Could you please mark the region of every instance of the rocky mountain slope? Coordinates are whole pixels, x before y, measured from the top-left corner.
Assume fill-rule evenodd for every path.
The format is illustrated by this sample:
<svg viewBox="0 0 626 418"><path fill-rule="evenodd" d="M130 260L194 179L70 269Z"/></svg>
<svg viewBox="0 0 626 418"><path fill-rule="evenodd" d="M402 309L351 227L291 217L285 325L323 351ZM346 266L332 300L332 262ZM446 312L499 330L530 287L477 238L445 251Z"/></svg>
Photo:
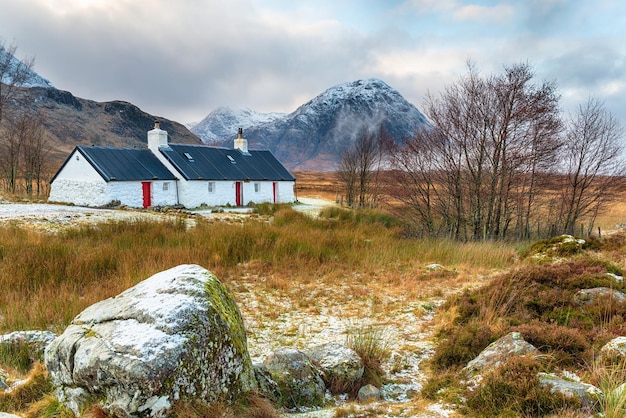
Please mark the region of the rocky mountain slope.
<svg viewBox="0 0 626 418"><path fill-rule="evenodd" d="M419 129L428 124L425 117L397 91L379 79L368 79L341 84L330 88L318 96L301 106L290 114L257 124L252 123L243 133L252 149L270 149L289 169L302 170L332 170L336 168L343 152L355 141L357 133L363 129L378 129L381 125L396 140L412 136ZM235 112L230 112L213 112L201 123L192 128L192 131L202 138L204 142L212 142L228 146L237 133L231 129L227 138L218 127L241 121L231 117Z"/></svg>
<svg viewBox="0 0 626 418"><path fill-rule="evenodd" d="M230 138L237 133L238 128L242 128L246 130L251 127L273 122L286 116L286 113L260 113L248 108L242 109L234 109L227 107L219 107L208 115L200 122L190 127L191 131L200 137L204 143L210 144L216 142L221 142L226 138Z"/></svg>

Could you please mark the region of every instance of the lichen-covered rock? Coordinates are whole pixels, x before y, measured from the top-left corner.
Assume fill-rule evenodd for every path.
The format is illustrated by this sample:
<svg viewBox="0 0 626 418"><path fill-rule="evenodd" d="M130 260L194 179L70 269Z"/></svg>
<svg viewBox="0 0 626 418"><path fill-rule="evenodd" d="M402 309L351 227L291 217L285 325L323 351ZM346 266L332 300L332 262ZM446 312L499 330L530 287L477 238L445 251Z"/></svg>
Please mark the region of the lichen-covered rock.
<svg viewBox="0 0 626 418"><path fill-rule="evenodd" d="M380 390L373 385L369 384L360 388L357 395L357 400L361 402L367 402L379 400L381 397Z"/></svg>
<svg viewBox="0 0 626 418"><path fill-rule="evenodd" d="M617 359L617 360L626 358L626 337L621 336L613 339L604 345L600 350L599 354L600 358L605 360L609 359Z"/></svg>
<svg viewBox="0 0 626 418"><path fill-rule="evenodd" d="M313 348L307 353L316 365L321 369L323 378L327 386L332 393L343 393L348 390L363 376L364 370L364 365L362 360L355 351L341 344L334 342L319 345Z"/></svg>
<svg viewBox="0 0 626 418"><path fill-rule="evenodd" d="M551 393L558 393L571 398L572 397L578 398L584 408L588 408L597 409L602 401L603 395L600 389L592 385L574 380L562 378L553 373L545 373L541 372L536 375L542 386L550 388Z"/></svg>
<svg viewBox="0 0 626 418"><path fill-rule="evenodd" d="M469 362L463 370L468 378L471 379L484 369L493 369L499 366L512 356L519 356L537 352L537 348L525 341L519 332L512 332L493 342L487 347L474 359Z"/></svg>
<svg viewBox="0 0 626 418"><path fill-rule="evenodd" d="M254 363L253 367L258 387L258 392L263 396L271 401L275 403L280 403L281 398L281 394L280 389L278 385L273 379L269 371L265 365L261 363Z"/></svg>
<svg viewBox="0 0 626 418"><path fill-rule="evenodd" d="M182 265L154 275L117 296L92 305L77 316L63 334L56 338L46 349L45 362L60 401L76 413L89 404L98 403L110 415L122 418L140 416L163 417L178 399L200 399L210 402L235 399L241 394L257 387L247 347L246 335L238 308L222 284L208 271L198 265Z"/></svg>
<svg viewBox="0 0 626 418"><path fill-rule="evenodd" d="M582 305L585 304L589 304L600 298L612 299L616 302L624 302L626 299L626 294L620 291L613 289L605 287L596 287L598 288L582 289L577 292L574 296L576 302Z"/></svg>
<svg viewBox="0 0 626 418"><path fill-rule="evenodd" d="M45 348L58 336L50 331L41 331L35 330L33 331L16 331L8 334L0 335L0 349L7 349L24 345L27 345L29 357L31 361L43 361L44 353Z"/></svg>
<svg viewBox="0 0 626 418"><path fill-rule="evenodd" d="M281 394L281 403L287 408L312 407L322 405L325 393L325 386L319 370L313 364L309 358L302 352L294 349L287 348L283 348L275 351L266 357L263 363L267 368L274 381L278 384Z"/></svg>

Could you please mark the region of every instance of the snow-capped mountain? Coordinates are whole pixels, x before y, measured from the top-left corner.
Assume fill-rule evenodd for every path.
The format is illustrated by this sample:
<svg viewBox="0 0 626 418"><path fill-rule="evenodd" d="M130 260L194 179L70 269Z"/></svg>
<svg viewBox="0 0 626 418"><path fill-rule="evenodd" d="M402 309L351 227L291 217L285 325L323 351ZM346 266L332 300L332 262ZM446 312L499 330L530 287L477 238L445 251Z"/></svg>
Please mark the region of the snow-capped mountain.
<svg viewBox="0 0 626 418"><path fill-rule="evenodd" d="M208 144L229 138L237 134L237 129L242 127L245 131L249 127L271 122L286 116L286 113L260 113L248 108L240 109L234 109L227 107L219 107L208 115L199 123L191 125L190 130L201 138L203 142Z"/></svg>
<svg viewBox="0 0 626 418"><path fill-rule="evenodd" d="M0 44L0 76L2 76L1 82L5 84L10 84L16 81L16 84L21 87L55 87L49 81L41 76L31 69L28 69L26 74L23 80L14 80L13 75L16 69L24 65L21 61L12 55L9 56L9 52L7 51Z"/></svg>
<svg viewBox="0 0 626 418"><path fill-rule="evenodd" d="M249 127L244 129L244 136L252 149L270 149L289 169L304 170L333 170L337 167L343 153L355 140L358 133L364 129L376 130L382 125L392 138L398 140L412 136L415 132L428 124L423 114L413 105L404 99L400 93L379 79L368 79L341 84L330 88L291 113L270 121L259 123L248 123ZM234 125L235 119L218 122L214 116L211 122L214 126L223 126L229 133L227 141L219 141L219 135L215 135L213 141L231 147L231 141L236 134L236 127L244 127L244 124ZM207 142L207 134L193 128L194 132Z"/></svg>

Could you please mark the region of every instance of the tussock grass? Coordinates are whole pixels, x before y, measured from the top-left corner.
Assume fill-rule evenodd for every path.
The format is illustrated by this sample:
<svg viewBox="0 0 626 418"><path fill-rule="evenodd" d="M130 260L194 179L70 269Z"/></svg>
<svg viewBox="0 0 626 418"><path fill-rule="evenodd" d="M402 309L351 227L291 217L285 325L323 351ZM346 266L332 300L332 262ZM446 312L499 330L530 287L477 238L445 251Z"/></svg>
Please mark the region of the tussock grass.
<svg viewBox="0 0 626 418"><path fill-rule="evenodd" d="M237 224L198 221L194 228L188 229L184 218L158 222L144 220L114 221L66 229L53 234L15 226L0 225L0 307L0 332L24 329L52 329L60 332L82 309L96 302L115 295L155 273L179 264L194 263L207 267L227 284L232 277L239 278L251 263L262 266L274 279L269 282L281 290L289 283L316 284L321 280L354 282L350 277L354 271L361 271L365 280L372 274L377 274L383 284L395 284L401 280L407 288L415 288L420 269L427 263L436 262L449 266L489 269L503 268L515 260L517 248L499 243L465 244L442 240L421 241L401 238L401 229L378 222L340 222L330 219L314 219L288 208L280 207L271 223L250 220Z"/></svg>
<svg viewBox="0 0 626 418"><path fill-rule="evenodd" d="M350 389L351 395L355 397L359 389L367 384L371 384L379 388L382 386L385 372L382 367L383 362L389 357L391 348L390 341L388 336L383 328L370 325L365 325L361 326L353 326L347 329L346 345L357 353L362 360L364 365L364 373L362 378L351 388L337 388L336 392L340 393Z"/></svg>

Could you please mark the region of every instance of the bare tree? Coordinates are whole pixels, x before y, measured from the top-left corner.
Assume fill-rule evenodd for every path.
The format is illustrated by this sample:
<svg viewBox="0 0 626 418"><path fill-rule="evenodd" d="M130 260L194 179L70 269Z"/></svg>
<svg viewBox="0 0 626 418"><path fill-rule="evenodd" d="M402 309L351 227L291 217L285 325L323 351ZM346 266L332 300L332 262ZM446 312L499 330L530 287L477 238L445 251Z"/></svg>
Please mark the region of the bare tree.
<svg viewBox="0 0 626 418"><path fill-rule="evenodd" d="M396 155L405 161L396 161L395 165L412 187L403 189L417 195L403 197L417 212L427 231L445 234L458 239L503 239L513 231L519 235L526 234L535 202L534 198L538 185L536 177L539 169L554 159L560 145L558 136L561 125L558 106L558 97L554 83L534 84L532 68L527 64L518 64L506 67L502 75L481 76L474 66L469 63L467 75L448 87L438 96L428 95L425 104L425 112L434 127L418 134Z"/></svg>
<svg viewBox="0 0 626 418"><path fill-rule="evenodd" d="M22 128L18 129L22 136L20 137L23 162L23 175L25 182L26 193L30 196L34 193L38 196L41 194L42 178L44 168L46 164L49 151L49 146L41 117L32 115L23 115L18 119L17 126Z"/></svg>
<svg viewBox="0 0 626 418"><path fill-rule="evenodd" d="M380 140L376 133L371 132L367 128L363 128L357 134L354 144L345 151L342 156L339 168L339 176L345 188L348 206L357 206L361 208L365 207L369 196L371 180L380 157Z"/></svg>
<svg viewBox="0 0 626 418"><path fill-rule="evenodd" d="M15 55L17 50L17 46L13 44L7 45L5 41L0 38L0 123L2 122L3 116L4 105L12 100L15 94L15 88L23 85L28 81L34 62L34 58L28 58L21 60L16 60Z"/></svg>
<svg viewBox="0 0 626 418"><path fill-rule="evenodd" d="M22 140L27 134L28 129L26 123L19 122L15 124L4 128L0 133L0 169L6 190L14 194L17 190L19 169L20 170Z"/></svg>
<svg viewBox="0 0 626 418"><path fill-rule="evenodd" d="M566 144L564 148L564 172L559 221L561 232L573 234L578 221L585 216L589 219L587 233L592 231L596 216L609 199L617 184L613 176L623 174L623 162L621 158L623 147L621 143L624 132L622 127L616 117L607 110L602 102L595 98L589 98L587 102L579 106L577 114L570 119L566 134Z"/></svg>

